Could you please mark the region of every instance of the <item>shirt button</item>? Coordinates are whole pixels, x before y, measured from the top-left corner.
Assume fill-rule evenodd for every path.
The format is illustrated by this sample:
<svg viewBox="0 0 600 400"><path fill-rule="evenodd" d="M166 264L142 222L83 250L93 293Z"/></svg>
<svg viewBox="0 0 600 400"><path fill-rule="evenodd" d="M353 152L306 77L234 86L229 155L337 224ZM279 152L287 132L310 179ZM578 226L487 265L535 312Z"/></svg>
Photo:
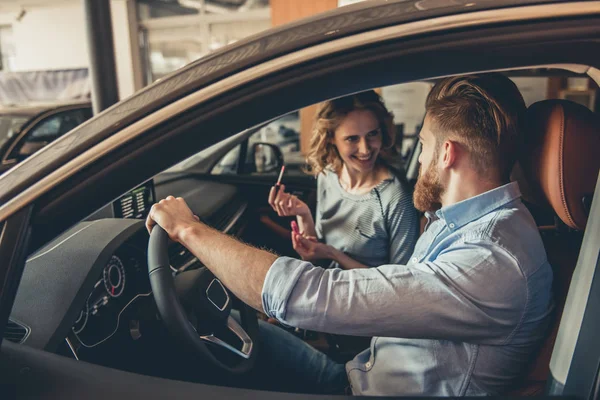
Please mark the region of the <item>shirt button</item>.
<svg viewBox="0 0 600 400"><path fill-rule="evenodd" d="M418 258L417 257L413 257L411 261L415 263L418 262Z"/></svg>
<svg viewBox="0 0 600 400"><path fill-rule="evenodd" d="M450 223L449 226L451 228L455 228L455 224L454 223Z"/></svg>
<svg viewBox="0 0 600 400"><path fill-rule="evenodd" d="M369 369L370 369L372 365L371 362L367 362L365 365L366 368Z"/></svg>

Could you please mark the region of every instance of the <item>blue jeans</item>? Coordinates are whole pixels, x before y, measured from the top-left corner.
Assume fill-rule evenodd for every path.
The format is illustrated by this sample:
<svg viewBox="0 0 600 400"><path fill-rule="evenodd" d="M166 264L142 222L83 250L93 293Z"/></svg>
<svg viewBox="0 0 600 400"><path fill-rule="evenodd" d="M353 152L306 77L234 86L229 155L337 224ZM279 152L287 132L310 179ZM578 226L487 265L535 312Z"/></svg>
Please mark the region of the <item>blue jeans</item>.
<svg viewBox="0 0 600 400"><path fill-rule="evenodd" d="M257 389L302 393L325 394L343 394L349 385L344 364L337 363L302 340L280 327L259 320L259 355L255 366L248 376L249 381L251 386ZM232 315L238 320L238 314L232 311Z"/></svg>

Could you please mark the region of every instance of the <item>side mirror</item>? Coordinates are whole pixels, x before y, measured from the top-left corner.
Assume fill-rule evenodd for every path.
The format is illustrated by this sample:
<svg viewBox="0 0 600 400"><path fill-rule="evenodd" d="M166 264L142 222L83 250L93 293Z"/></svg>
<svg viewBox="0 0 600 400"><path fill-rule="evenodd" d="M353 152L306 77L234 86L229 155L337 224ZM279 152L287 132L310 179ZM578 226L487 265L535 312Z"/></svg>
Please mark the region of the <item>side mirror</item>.
<svg viewBox="0 0 600 400"><path fill-rule="evenodd" d="M279 147L273 144L260 142L258 143L253 143L250 149L249 158L247 165L249 170L246 172L267 173L277 171L284 165L284 160L283 155Z"/></svg>

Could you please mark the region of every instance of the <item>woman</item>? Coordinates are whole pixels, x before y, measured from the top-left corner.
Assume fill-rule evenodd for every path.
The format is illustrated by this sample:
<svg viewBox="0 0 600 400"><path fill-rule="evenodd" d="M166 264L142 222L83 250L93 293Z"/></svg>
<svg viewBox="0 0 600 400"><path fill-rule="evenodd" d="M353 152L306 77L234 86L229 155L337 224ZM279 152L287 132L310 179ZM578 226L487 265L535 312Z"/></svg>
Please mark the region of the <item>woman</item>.
<svg viewBox="0 0 600 400"><path fill-rule="evenodd" d="M333 260L333 266L346 269L374 267L385 264L406 264L412 252L418 236L418 215L413 205L411 193L381 156L394 146L393 115L387 110L378 94L372 90L322 103L317 111L314 131L307 156L308 172L318 178L316 223L306 203L285 192L285 186L270 188L269 203L279 216L296 216L299 232L292 231L293 247L304 260L313 261L324 259Z"/></svg>

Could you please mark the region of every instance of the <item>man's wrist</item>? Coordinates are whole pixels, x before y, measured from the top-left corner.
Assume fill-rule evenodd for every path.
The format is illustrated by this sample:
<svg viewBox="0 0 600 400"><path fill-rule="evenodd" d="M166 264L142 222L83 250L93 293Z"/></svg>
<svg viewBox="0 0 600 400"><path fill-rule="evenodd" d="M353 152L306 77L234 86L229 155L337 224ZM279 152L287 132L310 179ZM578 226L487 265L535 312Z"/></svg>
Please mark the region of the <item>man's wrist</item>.
<svg viewBox="0 0 600 400"><path fill-rule="evenodd" d="M188 225L183 228L179 229L177 236L177 241L185 246L187 244L191 242L196 237L200 236L202 228L203 228L202 224L198 222L199 223L192 223Z"/></svg>

